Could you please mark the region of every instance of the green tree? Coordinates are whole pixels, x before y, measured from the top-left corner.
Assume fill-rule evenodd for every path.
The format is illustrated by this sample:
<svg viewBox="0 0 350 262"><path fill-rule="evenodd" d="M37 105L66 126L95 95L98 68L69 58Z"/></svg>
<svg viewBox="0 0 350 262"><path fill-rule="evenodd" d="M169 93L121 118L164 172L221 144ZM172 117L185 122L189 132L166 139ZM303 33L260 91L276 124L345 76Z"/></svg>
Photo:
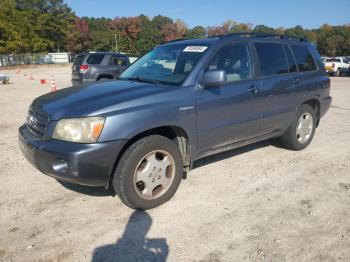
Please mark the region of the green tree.
<svg viewBox="0 0 350 262"><path fill-rule="evenodd" d="M274 28L263 25L256 25L253 30L254 32L263 33L275 33L275 29Z"/></svg>
<svg viewBox="0 0 350 262"><path fill-rule="evenodd" d="M202 38L206 36L206 31L204 27L202 26L195 26L194 28L190 29L187 30L186 36L189 38Z"/></svg>
<svg viewBox="0 0 350 262"><path fill-rule="evenodd" d="M167 16L157 15L151 19L144 15L133 17L116 17L115 19L86 17L77 18L70 8L61 0L0 0L0 54L16 53L62 51L69 50L73 52L79 52L88 50L99 51L115 51L115 35L117 39L119 51L131 54L139 55L156 46L165 42L180 38L198 38L208 36L224 35L234 32L248 32L275 33L307 38L316 44L321 54L329 56L350 55L350 24L334 26L326 24L317 29L304 29L301 25L290 28L273 28L262 24L254 26L249 23L240 23L230 19L217 26L210 26L206 28L199 26L189 29L185 22L179 19L173 20Z"/></svg>
<svg viewBox="0 0 350 262"><path fill-rule="evenodd" d="M102 17L103 18L95 18L91 17L91 18L84 17L88 24L89 30L91 37L91 49L95 51L115 51L115 43L114 36L115 32L112 29L110 25L112 20L111 19Z"/></svg>

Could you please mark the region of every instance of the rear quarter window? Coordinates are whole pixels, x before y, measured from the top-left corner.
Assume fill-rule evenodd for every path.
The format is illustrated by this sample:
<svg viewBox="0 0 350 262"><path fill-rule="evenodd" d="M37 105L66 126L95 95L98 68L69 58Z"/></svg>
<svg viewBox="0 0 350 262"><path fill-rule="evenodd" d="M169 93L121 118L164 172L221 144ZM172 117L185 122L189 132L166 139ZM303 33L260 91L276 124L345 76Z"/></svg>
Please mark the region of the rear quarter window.
<svg viewBox="0 0 350 262"><path fill-rule="evenodd" d="M89 55L88 59L87 60L87 64L100 64L102 61L104 57L104 55L100 54L92 54L94 55Z"/></svg>
<svg viewBox="0 0 350 262"><path fill-rule="evenodd" d="M260 68L262 76L266 76L271 75L289 73L289 66L287 62L286 57L282 45L278 43L254 43L255 48L257 53L260 65Z"/></svg>
<svg viewBox="0 0 350 262"><path fill-rule="evenodd" d="M313 57L317 64L320 70L325 70L324 62L317 49L313 44L312 46L311 44L310 49L313 55Z"/></svg>
<svg viewBox="0 0 350 262"><path fill-rule="evenodd" d="M317 69L315 62L311 53L307 47L303 46L291 45L291 47L294 53L299 69L299 71L304 72L309 71L313 71Z"/></svg>

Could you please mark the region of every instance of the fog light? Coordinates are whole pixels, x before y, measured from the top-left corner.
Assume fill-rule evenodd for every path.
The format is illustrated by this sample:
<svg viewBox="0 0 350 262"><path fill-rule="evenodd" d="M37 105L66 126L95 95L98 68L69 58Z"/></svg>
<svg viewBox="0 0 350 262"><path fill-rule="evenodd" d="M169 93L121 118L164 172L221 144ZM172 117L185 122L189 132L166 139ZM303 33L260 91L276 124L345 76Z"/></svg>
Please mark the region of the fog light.
<svg viewBox="0 0 350 262"><path fill-rule="evenodd" d="M52 167L55 172L60 173L66 173L68 166L67 162L65 160L61 159L55 159L52 164Z"/></svg>

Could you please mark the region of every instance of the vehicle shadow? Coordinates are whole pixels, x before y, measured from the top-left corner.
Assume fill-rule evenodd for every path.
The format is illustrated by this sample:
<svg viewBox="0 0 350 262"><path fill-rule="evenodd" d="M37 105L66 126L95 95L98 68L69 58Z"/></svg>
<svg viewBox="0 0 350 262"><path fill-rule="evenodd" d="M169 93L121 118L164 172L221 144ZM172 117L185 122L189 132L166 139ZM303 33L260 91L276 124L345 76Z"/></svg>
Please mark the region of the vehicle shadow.
<svg viewBox="0 0 350 262"><path fill-rule="evenodd" d="M62 186L69 190L71 190L75 192L91 196L103 197L110 196L115 196L116 194L112 187L110 186L107 191L104 187L95 187L87 186L71 183L64 181L57 180Z"/></svg>
<svg viewBox="0 0 350 262"><path fill-rule="evenodd" d="M242 154L247 153L251 151L266 147L272 145L276 147L279 147L278 143L277 143L272 140L265 140L267 141L263 141L252 144L235 149L212 155L195 161L193 165L193 169L195 169L215 162L220 161Z"/></svg>
<svg viewBox="0 0 350 262"><path fill-rule="evenodd" d="M117 239L116 243L95 248L92 255L92 262L105 261L123 261L127 262L142 261L157 261L162 262L166 261L169 251L169 247L165 238L151 238L153 239L145 238L152 224L152 219L148 213L143 211L134 211L130 217L121 238Z"/></svg>

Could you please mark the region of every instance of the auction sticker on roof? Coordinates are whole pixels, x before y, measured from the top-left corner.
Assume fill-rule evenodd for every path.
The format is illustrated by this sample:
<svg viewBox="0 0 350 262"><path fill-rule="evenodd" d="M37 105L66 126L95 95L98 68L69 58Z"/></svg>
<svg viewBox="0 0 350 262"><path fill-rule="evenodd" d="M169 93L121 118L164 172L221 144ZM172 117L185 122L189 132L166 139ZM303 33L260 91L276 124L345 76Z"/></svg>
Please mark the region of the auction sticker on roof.
<svg viewBox="0 0 350 262"><path fill-rule="evenodd" d="M205 46L188 46L182 51L185 52L203 52L209 47Z"/></svg>

